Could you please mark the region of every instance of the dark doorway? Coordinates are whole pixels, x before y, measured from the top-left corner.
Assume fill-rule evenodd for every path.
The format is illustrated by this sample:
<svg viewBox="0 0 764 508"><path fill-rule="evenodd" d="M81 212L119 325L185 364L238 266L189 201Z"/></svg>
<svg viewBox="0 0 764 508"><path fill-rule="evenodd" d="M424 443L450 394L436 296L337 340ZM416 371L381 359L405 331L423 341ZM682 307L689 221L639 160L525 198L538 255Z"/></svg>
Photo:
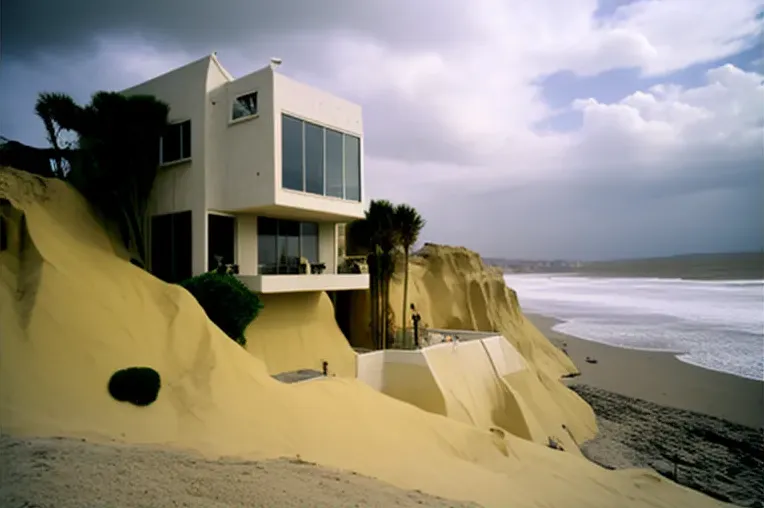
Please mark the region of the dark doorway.
<svg viewBox="0 0 764 508"><path fill-rule="evenodd" d="M216 255L222 257L222 264L235 264L235 234L236 222L234 217L212 214L208 214L208 270L214 270L217 266L217 260Z"/></svg>
<svg viewBox="0 0 764 508"><path fill-rule="evenodd" d="M151 222L151 272L160 279L172 283L179 282L192 276L192 234L191 211L153 216Z"/></svg>

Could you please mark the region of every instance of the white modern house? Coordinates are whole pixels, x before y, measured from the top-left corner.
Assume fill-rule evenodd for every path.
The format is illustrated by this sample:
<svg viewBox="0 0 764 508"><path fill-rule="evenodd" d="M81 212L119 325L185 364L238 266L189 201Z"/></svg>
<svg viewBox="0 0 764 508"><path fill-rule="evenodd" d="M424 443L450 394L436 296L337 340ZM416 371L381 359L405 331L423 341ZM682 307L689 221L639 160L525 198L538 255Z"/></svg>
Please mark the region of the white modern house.
<svg viewBox="0 0 764 508"><path fill-rule="evenodd" d="M208 271L221 262L239 265L239 278L253 291L264 293L368 289L368 274L338 273L342 260L337 248L341 225L363 216L363 132L361 107L276 72L277 62L235 80L213 54L123 91L128 94L150 94L169 104L171 128L160 144L160 170L152 196L150 234L150 269L159 277L173 282Z"/></svg>

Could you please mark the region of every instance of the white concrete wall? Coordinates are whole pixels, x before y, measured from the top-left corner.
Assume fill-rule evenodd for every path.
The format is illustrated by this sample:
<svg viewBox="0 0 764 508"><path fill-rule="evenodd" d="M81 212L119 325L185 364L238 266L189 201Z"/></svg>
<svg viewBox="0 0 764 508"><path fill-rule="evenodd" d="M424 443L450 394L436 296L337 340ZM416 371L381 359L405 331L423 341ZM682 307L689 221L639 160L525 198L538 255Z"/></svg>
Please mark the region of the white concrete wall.
<svg viewBox="0 0 764 508"><path fill-rule="evenodd" d="M240 273L244 275L257 275L258 255L257 226L257 216L250 214L239 214L236 218L236 259L235 263L239 264Z"/></svg>
<svg viewBox="0 0 764 508"><path fill-rule="evenodd" d="M210 207L221 210L232 210L250 209L275 204L275 185L276 170L274 149L276 141L274 122L273 91L273 72L269 67L255 72L219 87L211 93L211 100L214 104L214 127L211 131L210 144L220 147L210 165L209 172L213 177ZM233 103L237 97L250 92L258 92L258 112L256 116L232 120Z"/></svg>
<svg viewBox="0 0 764 508"><path fill-rule="evenodd" d="M477 345L472 343L481 343L488 358L496 370L496 374L501 377L527 369L527 363L520 353L501 334L483 339L477 339L462 343L447 343L434 345L414 351L400 350L388 350L359 354L357 358L357 378L379 391L383 391L386 385L386 364L407 364L430 368L423 352L440 348L458 348L466 346L473 347Z"/></svg>
<svg viewBox="0 0 764 508"><path fill-rule="evenodd" d="M421 351L389 350L384 350L360 354L357 357L357 378L378 391L382 391L385 386L385 364L405 364L428 368L427 363Z"/></svg>
<svg viewBox="0 0 764 508"><path fill-rule="evenodd" d="M275 166L275 203L282 206L315 210L327 213L333 213L351 218L363 218L364 202L347 201L333 197L321 196L281 188L281 114L285 113L298 118L356 136L361 139L361 198L365 197L364 186L363 138L362 110L360 106L303 83L298 82L278 73L274 73L274 122L276 135L274 140Z"/></svg>
<svg viewBox="0 0 764 508"><path fill-rule="evenodd" d="M319 262L322 262L326 264L326 268L324 273L333 274L337 272L337 259L336 236L335 232L337 224L333 223L320 222L319 225Z"/></svg>

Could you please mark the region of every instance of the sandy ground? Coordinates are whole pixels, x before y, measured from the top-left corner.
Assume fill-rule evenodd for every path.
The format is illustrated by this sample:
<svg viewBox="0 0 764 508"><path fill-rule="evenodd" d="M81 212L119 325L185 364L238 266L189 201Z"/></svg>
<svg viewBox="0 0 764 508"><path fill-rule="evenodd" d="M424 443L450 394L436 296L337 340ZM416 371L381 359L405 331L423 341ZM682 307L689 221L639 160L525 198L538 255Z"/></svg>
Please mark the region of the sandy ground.
<svg viewBox="0 0 764 508"><path fill-rule="evenodd" d="M0 440L0 506L4 508L161 508L170 507L225 508L354 507L475 507L479 505L444 500L415 491L411 492L353 473L324 468L296 458L261 461L238 461L233 459L209 461L192 454L145 446L96 444L75 439L20 439L3 436Z"/></svg>
<svg viewBox="0 0 764 508"><path fill-rule="evenodd" d="M559 321L536 315L528 315L529 319L558 347L564 347L582 375L572 379L568 383L585 384L630 397L634 397L665 406L699 412L758 429L764 429L764 383L698 367L679 361L670 353L638 351L604 345L572 337L550 330ZM586 362L587 357L596 358L597 364L591 364Z"/></svg>
<svg viewBox="0 0 764 508"><path fill-rule="evenodd" d="M539 316L529 316L533 321L555 344L566 349L582 372L581 376L567 380L568 384L593 407L597 415L599 434L595 439L583 444L582 450L589 459L609 468L649 467L673 479L675 464L678 483L691 487L721 500L747 507L764 506L764 435L762 431L764 384L692 366L675 359L671 354L634 351L585 341L552 331L555 320ZM597 364L586 363L586 356L597 359Z"/></svg>

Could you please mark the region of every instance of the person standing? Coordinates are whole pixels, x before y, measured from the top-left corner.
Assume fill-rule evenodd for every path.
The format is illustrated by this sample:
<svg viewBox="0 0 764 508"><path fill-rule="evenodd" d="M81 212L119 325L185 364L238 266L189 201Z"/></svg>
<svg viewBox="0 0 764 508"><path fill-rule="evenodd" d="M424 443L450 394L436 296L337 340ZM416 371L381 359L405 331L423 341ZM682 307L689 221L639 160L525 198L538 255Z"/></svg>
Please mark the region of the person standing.
<svg viewBox="0 0 764 508"><path fill-rule="evenodd" d="M411 318L413 323L414 343L415 349L419 349L419 337L418 333L419 323L421 319L420 315L417 311L413 302L410 306L411 312Z"/></svg>

